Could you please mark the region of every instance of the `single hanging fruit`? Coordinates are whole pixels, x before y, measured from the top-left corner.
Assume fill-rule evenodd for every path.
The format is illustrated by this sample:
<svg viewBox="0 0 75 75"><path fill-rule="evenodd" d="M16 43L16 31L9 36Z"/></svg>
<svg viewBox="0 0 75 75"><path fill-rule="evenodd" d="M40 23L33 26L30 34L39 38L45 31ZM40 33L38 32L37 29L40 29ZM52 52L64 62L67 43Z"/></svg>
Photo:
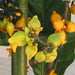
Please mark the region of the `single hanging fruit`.
<svg viewBox="0 0 75 75"><path fill-rule="evenodd" d="M43 62L45 59L46 58L44 53L42 52L44 51L39 51L35 56L35 61L39 62Z"/></svg>
<svg viewBox="0 0 75 75"><path fill-rule="evenodd" d="M50 18L52 23L56 20L61 20L63 18L59 15L61 14L56 13L56 11L53 11L53 13L51 17L52 18Z"/></svg>
<svg viewBox="0 0 75 75"><path fill-rule="evenodd" d="M7 22L6 29L7 33L11 36L13 34L14 30L15 29L14 24L9 22L8 24Z"/></svg>
<svg viewBox="0 0 75 75"><path fill-rule="evenodd" d="M61 37L61 41L60 45L62 45L66 43L67 43L66 38L66 34L64 30L60 30L62 31L57 31L54 33L61 33L62 34Z"/></svg>
<svg viewBox="0 0 75 75"><path fill-rule="evenodd" d="M40 32L41 31L43 30L43 27L41 27L41 24L39 20L37 15L35 15L30 21L28 24L28 28L29 27L31 33L34 33L38 35Z"/></svg>
<svg viewBox="0 0 75 75"><path fill-rule="evenodd" d="M10 45L13 50L14 54L16 51L17 46L24 46L26 43L26 39L25 32L23 31L19 31L15 33L8 39L8 41Z"/></svg>
<svg viewBox="0 0 75 75"><path fill-rule="evenodd" d="M61 31L64 27L64 21L66 20L62 19L64 20L58 20L58 19L54 21L53 24L53 28L57 31Z"/></svg>
<svg viewBox="0 0 75 75"><path fill-rule="evenodd" d="M26 39L25 32L23 31L19 31L15 33L11 36L12 37L8 39L8 42L14 44L16 44L18 46L24 46L26 43Z"/></svg>
<svg viewBox="0 0 75 75"><path fill-rule="evenodd" d="M75 23L70 21L69 21L65 24L67 24L67 26L65 30L70 33L75 32Z"/></svg>
<svg viewBox="0 0 75 75"><path fill-rule="evenodd" d="M33 45L30 45L26 46L25 51L27 56L30 61L32 57L36 54L38 50L37 46L39 45L37 44Z"/></svg>
<svg viewBox="0 0 75 75"><path fill-rule="evenodd" d="M72 4L72 6L70 8L71 13L75 15L75 4Z"/></svg>
<svg viewBox="0 0 75 75"><path fill-rule="evenodd" d="M23 17L17 21L15 25L17 27L22 27L24 31L25 27L25 18Z"/></svg>
<svg viewBox="0 0 75 75"><path fill-rule="evenodd" d="M54 61L56 59L57 55L57 50L56 52L57 48L53 49L53 51L51 53L47 52L45 54L46 57L45 62L49 63Z"/></svg>
<svg viewBox="0 0 75 75"><path fill-rule="evenodd" d="M47 42L47 44L52 44L53 49L54 48L60 45L61 41L62 33L55 33L53 34L52 34L48 37Z"/></svg>

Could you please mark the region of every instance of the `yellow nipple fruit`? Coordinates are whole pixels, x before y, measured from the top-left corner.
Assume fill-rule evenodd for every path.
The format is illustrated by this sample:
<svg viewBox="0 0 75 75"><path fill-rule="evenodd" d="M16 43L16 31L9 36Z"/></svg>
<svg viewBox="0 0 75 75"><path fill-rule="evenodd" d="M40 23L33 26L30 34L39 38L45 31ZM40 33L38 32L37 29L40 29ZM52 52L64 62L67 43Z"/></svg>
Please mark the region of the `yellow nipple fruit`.
<svg viewBox="0 0 75 75"><path fill-rule="evenodd" d="M18 46L24 46L26 43L26 39L25 32L21 31L19 31L15 33L8 39L9 44L10 43L12 43L17 45Z"/></svg>
<svg viewBox="0 0 75 75"><path fill-rule="evenodd" d="M13 50L14 54L16 51L17 46L24 46L26 43L26 39L25 32L21 31L19 31L15 33L8 39L8 41L10 45Z"/></svg>
<svg viewBox="0 0 75 75"><path fill-rule="evenodd" d="M50 35L47 40L47 44L52 44L53 49L54 48L60 45L61 41L61 39L62 33L54 33Z"/></svg>
<svg viewBox="0 0 75 75"><path fill-rule="evenodd" d="M47 52L45 54L46 57L45 62L49 63L54 61L57 57L57 50L56 52L57 48L56 48L54 49L53 50L51 53Z"/></svg>
<svg viewBox="0 0 75 75"><path fill-rule="evenodd" d="M35 61L39 62L43 62L45 59L46 58L44 53L42 52L44 51L39 51L35 56Z"/></svg>
<svg viewBox="0 0 75 75"><path fill-rule="evenodd" d="M15 29L14 24L9 22L8 24L7 22L6 29L7 33L11 36L13 34L14 30Z"/></svg>
<svg viewBox="0 0 75 75"><path fill-rule="evenodd" d="M26 46L25 51L27 56L30 61L32 57L34 57L38 50L38 47L37 49L38 44L34 44L36 45L30 45Z"/></svg>
<svg viewBox="0 0 75 75"><path fill-rule="evenodd" d="M69 21L65 24L67 24L67 26L65 30L70 33L75 32L75 23L70 21Z"/></svg>
<svg viewBox="0 0 75 75"><path fill-rule="evenodd" d="M57 20L61 20L63 18L59 15L61 14L56 13L56 11L53 11L53 13L51 17L52 18L50 18L52 23Z"/></svg>
<svg viewBox="0 0 75 75"><path fill-rule="evenodd" d="M58 32L56 31L55 33L62 33L61 37L61 41L60 45L63 44L67 43L66 38L66 34L64 30L59 31Z"/></svg>
<svg viewBox="0 0 75 75"><path fill-rule="evenodd" d="M17 21L15 25L17 27L22 27L24 31L25 25L25 18L23 17Z"/></svg>
<svg viewBox="0 0 75 75"><path fill-rule="evenodd" d="M75 4L72 4L72 6L70 8L71 13L75 15Z"/></svg>
<svg viewBox="0 0 75 75"><path fill-rule="evenodd" d="M39 20L37 15L35 15L30 21L28 24L28 26L30 30L31 34L32 33L36 32L34 33L38 35L40 32L41 31L43 30L43 27L41 27L41 24Z"/></svg>
<svg viewBox="0 0 75 75"><path fill-rule="evenodd" d="M54 69L52 69L48 75L58 75L56 74Z"/></svg>
<svg viewBox="0 0 75 75"><path fill-rule="evenodd" d="M53 24L53 28L57 31L62 31L60 30L64 28L64 21L66 20L62 19L64 20L58 20L58 19L54 21Z"/></svg>

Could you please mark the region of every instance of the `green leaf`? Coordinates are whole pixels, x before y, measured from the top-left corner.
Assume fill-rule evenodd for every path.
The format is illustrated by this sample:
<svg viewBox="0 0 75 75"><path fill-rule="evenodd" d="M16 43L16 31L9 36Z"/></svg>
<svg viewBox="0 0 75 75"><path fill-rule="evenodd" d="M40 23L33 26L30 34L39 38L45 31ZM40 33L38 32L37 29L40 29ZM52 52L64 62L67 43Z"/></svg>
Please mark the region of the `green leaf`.
<svg viewBox="0 0 75 75"><path fill-rule="evenodd" d="M6 34L0 31L0 45L8 45L8 40L9 36Z"/></svg>
<svg viewBox="0 0 75 75"><path fill-rule="evenodd" d="M33 59L32 61L33 65L32 63L33 66L32 67L35 75L45 75L46 71L47 63L43 62L39 63L34 63Z"/></svg>
<svg viewBox="0 0 75 75"><path fill-rule="evenodd" d="M6 18L4 18L2 22L0 19L0 27L5 27L8 22L8 19Z"/></svg>
<svg viewBox="0 0 75 75"><path fill-rule="evenodd" d="M67 44L66 44L59 50L58 51L58 57L60 61L57 66L56 71L57 74L59 75L63 75L65 71L66 68L74 61L75 57L74 48L75 50L75 33L69 33L71 34L67 33L67 38L68 36L67 40L68 40ZM60 67L60 65L61 65L61 66Z"/></svg>

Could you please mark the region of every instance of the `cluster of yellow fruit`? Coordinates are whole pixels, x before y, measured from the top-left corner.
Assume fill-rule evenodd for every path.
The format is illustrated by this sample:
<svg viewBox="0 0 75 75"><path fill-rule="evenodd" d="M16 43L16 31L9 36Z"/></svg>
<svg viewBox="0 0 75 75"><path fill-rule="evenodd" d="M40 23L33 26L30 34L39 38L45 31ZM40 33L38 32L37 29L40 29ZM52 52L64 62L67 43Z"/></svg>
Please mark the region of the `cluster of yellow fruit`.
<svg viewBox="0 0 75 75"><path fill-rule="evenodd" d="M21 22L25 20L22 18L16 22L16 26L19 27L25 27L24 31L19 31L14 33L8 40L8 42L9 42L12 49L14 53L16 52L16 48L19 46L23 46L26 45L25 51L27 56L30 61L31 59L31 58L35 56L35 60L38 62L43 62L44 61L48 63L52 62L56 59L57 55L57 47L63 42L65 41L63 40L61 40L63 34L65 34L62 30L59 34L59 32L57 32L49 36L47 40L47 44L52 44L52 46L54 49L50 52L46 51L48 50L39 51L38 53L38 45L36 42L34 45L34 39L35 41L34 37L31 36L30 33L34 34L39 35L40 31L42 31L43 27L41 27L41 24L37 16L35 15L30 21L28 24L28 26L25 26L25 22Z"/></svg>
<svg viewBox="0 0 75 75"><path fill-rule="evenodd" d="M57 11L53 11L53 13L51 17L51 21L55 30L57 31L61 31L62 28L66 28L65 27L64 23L65 19L61 19L63 18L57 13L55 12Z"/></svg>
<svg viewBox="0 0 75 75"><path fill-rule="evenodd" d="M52 62L56 59L57 55L57 48L54 48L51 53L47 51L43 52L45 51L39 51L35 56L35 61L38 62L43 62L44 61L48 63Z"/></svg>
<svg viewBox="0 0 75 75"><path fill-rule="evenodd" d="M53 27L55 30L55 32L59 32L63 30L64 29L68 32L70 33L75 32L75 23L70 21L67 21L65 26L65 19L61 19L63 18L59 15L61 14L56 13L56 11L53 11L53 13L50 19L51 19L52 25L53 23ZM71 12L74 13L74 8L75 10L74 6L71 6Z"/></svg>
<svg viewBox="0 0 75 75"><path fill-rule="evenodd" d="M26 45L25 51L27 55L27 56L30 60L37 52L38 50L38 46L37 48L38 44L37 43L33 44L35 39L33 38L35 37L33 37L29 34L35 32L33 33L38 35L40 32L40 30L41 32L43 28L42 28L39 20L37 16L35 15L30 21L28 24L28 26L25 26L25 19L23 17L19 20L17 21L15 26L17 27L21 27L19 28L23 27L21 28L25 30L23 31L19 31L14 33L8 40L8 42L9 42L12 49L14 53L15 53L18 46L22 46Z"/></svg>
<svg viewBox="0 0 75 75"><path fill-rule="evenodd" d="M61 19L63 18L59 15L61 14L56 13L56 11L53 11L53 13L50 19L51 19L52 25L53 23L53 28L55 29L55 33L62 33L61 37L62 35L61 40L60 46L61 44L65 44L67 42L66 39L66 35L65 31L66 31L70 33L75 32L75 23L70 21L67 21L65 26L65 19ZM73 9L73 7L70 8ZM72 11L72 10L71 9L71 11Z"/></svg>
<svg viewBox="0 0 75 75"><path fill-rule="evenodd" d="M39 34L43 29L43 27L41 27L41 24L36 14L28 23L26 27L25 22L25 18L22 17L22 18L17 21L15 25L13 23L9 22L7 22L6 27L5 25L7 33L11 36L8 40L9 43L14 53L15 53L18 46L22 46L26 45L25 52L29 60L33 59L31 58L35 56L34 60L38 62L42 62L44 61L48 63L52 62L56 59L57 55L57 50L58 46L65 44L67 42L66 39L66 34L64 30L62 29L64 29L68 32L74 32L75 26L74 28L75 24L71 22L66 22L67 26L64 24L64 20L65 22L64 18L63 21L61 17L58 13L57 14L54 10L53 13L51 17L51 20L53 24L54 30L55 28L55 33L52 34L48 37L47 42L48 46L50 43L54 49L52 51L50 50L52 52L46 51L50 49L49 47L47 50L43 50L38 52L38 44L33 42L36 40L34 39L36 38L32 37L32 34L40 35ZM15 32L15 27L21 28L25 31L21 31Z"/></svg>

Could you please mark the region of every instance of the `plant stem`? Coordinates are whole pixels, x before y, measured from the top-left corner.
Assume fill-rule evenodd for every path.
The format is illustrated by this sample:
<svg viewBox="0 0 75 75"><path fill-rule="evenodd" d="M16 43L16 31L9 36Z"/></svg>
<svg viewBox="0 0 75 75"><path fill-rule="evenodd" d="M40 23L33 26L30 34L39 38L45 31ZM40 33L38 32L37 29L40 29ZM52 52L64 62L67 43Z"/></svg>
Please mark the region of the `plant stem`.
<svg viewBox="0 0 75 75"><path fill-rule="evenodd" d="M17 52L16 53L12 53L12 75L27 75L27 57L25 53L25 46L21 47L19 47L17 48ZM27 17L28 13L27 8L28 10L28 5L27 0L15 0L18 1L19 7L21 9L22 13L22 17L26 18L25 19L25 23L27 24ZM20 29L21 29L21 28L20 27Z"/></svg>
<svg viewBox="0 0 75 75"><path fill-rule="evenodd" d="M69 5L70 1L67 1L66 3L65 10L63 18L64 19L66 20L68 12Z"/></svg>
<svg viewBox="0 0 75 75"><path fill-rule="evenodd" d="M52 69L53 63L55 62L50 62L52 63L48 63L48 67L45 75L48 75L49 73Z"/></svg>
<svg viewBox="0 0 75 75"><path fill-rule="evenodd" d="M42 69L41 67L42 71L41 73L43 73L40 75L44 75L44 62L42 62Z"/></svg>

